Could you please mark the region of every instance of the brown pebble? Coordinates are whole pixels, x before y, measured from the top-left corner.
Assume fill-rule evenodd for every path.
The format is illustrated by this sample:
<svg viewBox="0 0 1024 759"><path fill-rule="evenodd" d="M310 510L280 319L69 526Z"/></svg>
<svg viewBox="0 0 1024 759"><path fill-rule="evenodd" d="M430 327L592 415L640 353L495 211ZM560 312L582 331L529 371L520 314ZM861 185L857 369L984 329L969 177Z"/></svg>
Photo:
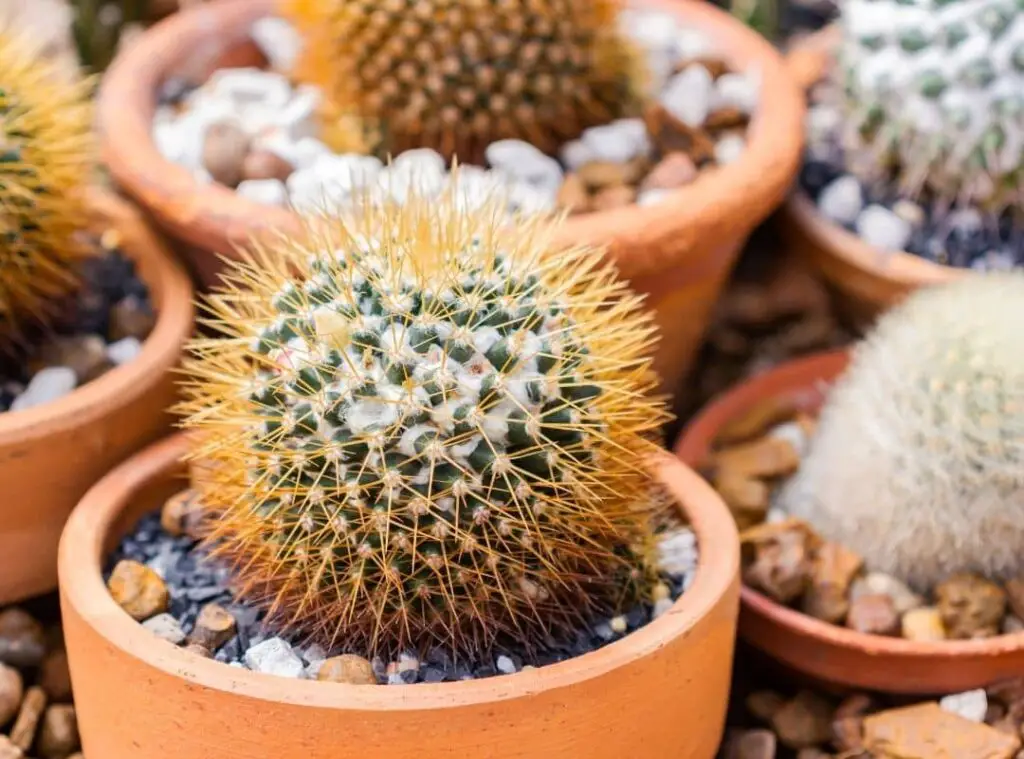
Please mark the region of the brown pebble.
<svg viewBox="0 0 1024 759"><path fill-rule="evenodd" d="M276 179L282 181L286 180L294 171L294 166L282 157L271 151L260 149L251 152L246 156L242 164L242 180L257 180Z"/></svg>
<svg viewBox="0 0 1024 759"><path fill-rule="evenodd" d="M762 526L767 537L753 541L754 559L743 569L743 580L747 585L763 592L779 603L787 604L799 598L805 591L810 581L812 567L808 543L808 533L798 527L783 523Z"/></svg>
<svg viewBox="0 0 1024 759"><path fill-rule="evenodd" d="M936 607L923 607L908 611L903 615L901 626L902 637L909 640L922 641L938 641L945 640L947 636L941 615Z"/></svg>
<svg viewBox="0 0 1024 759"><path fill-rule="evenodd" d="M830 740L832 734L831 727L833 709L823 698L810 691L805 690L799 692L796 697L787 703L773 715L772 725L781 743L788 748L796 749L819 746Z"/></svg>
<svg viewBox="0 0 1024 759"><path fill-rule="evenodd" d="M577 175L586 187L595 191L604 189L631 185L639 181L643 173L644 165L638 161L623 163L619 163L603 161L596 161L585 164L578 169Z"/></svg>
<svg viewBox="0 0 1024 759"><path fill-rule="evenodd" d="M156 572L142 564L132 560L122 559L115 567L107 583L109 592L115 601L134 619L141 622L168 609L169 593L165 583Z"/></svg>
<svg viewBox="0 0 1024 759"><path fill-rule="evenodd" d="M786 699L776 692L772 691L756 691L749 694L745 700L746 709L755 719L767 723L771 721L777 711L785 705Z"/></svg>
<svg viewBox="0 0 1024 759"><path fill-rule="evenodd" d="M952 576L935 587L938 608L949 638L954 639L966 639L990 637L999 634L1000 624L1006 612L1007 594L996 584L978 576L964 573Z"/></svg>
<svg viewBox="0 0 1024 759"><path fill-rule="evenodd" d="M745 442L765 434L771 428L779 424L790 421L799 413L792 400L780 398L769 398L754 404L722 426L715 438L715 446L722 446Z"/></svg>
<svg viewBox="0 0 1024 759"><path fill-rule="evenodd" d="M703 125L708 130L726 129L738 127L745 127L749 119L748 115L738 108L732 107L728 107L714 111L708 115Z"/></svg>
<svg viewBox="0 0 1024 759"><path fill-rule="evenodd" d="M209 126L204 137L202 156L202 165L216 182L233 188L237 186L243 177L242 168L250 148L250 138L242 127L232 122L219 122Z"/></svg>
<svg viewBox="0 0 1024 759"><path fill-rule="evenodd" d="M30 363L31 368L36 370L49 366L67 366L74 371L80 384L91 381L114 366L107 355L107 345L102 337L92 334L85 335L54 336L47 340L39 349L36 359Z"/></svg>
<svg viewBox="0 0 1024 759"><path fill-rule="evenodd" d="M187 535L191 537L199 537L198 526L202 518L202 510L200 506L198 493L192 489L185 489L172 496L165 501L161 510L161 525L164 531L170 535L176 537Z"/></svg>
<svg viewBox="0 0 1024 759"><path fill-rule="evenodd" d="M763 522L770 505L770 494L768 485L762 480L729 470L715 472L712 477L712 484L731 512L740 530Z"/></svg>
<svg viewBox="0 0 1024 759"><path fill-rule="evenodd" d="M597 212L611 210L628 206L634 202L637 194L635 188L628 186L619 186L617 187L608 187L597 192L593 197L591 201L593 211Z"/></svg>
<svg viewBox="0 0 1024 759"><path fill-rule="evenodd" d="M863 748L863 716L854 716L834 717L831 727L832 735L831 740L834 747L841 751L851 751Z"/></svg>
<svg viewBox="0 0 1024 759"><path fill-rule="evenodd" d="M983 724L976 723L943 709L934 701L923 704L885 711L866 717L864 723L864 747L874 755L904 759L949 759L953 757L965 759L1011 759L1021 746L1020 739Z"/></svg>
<svg viewBox="0 0 1024 759"><path fill-rule="evenodd" d="M863 559L857 554L836 542L823 542L815 552L810 585L804 597L802 608L805 613L816 618L838 625L846 616L849 608L848 591L853 580L863 566Z"/></svg>
<svg viewBox="0 0 1024 759"><path fill-rule="evenodd" d="M156 317L151 307L134 295L130 295L118 301L110 310L109 319L109 340L115 342L126 337L134 337L144 342L155 326Z"/></svg>
<svg viewBox="0 0 1024 759"><path fill-rule="evenodd" d="M325 660L320 666L317 672L317 680L353 684L378 684L370 661L356 655L346 654Z"/></svg>
<svg viewBox="0 0 1024 759"><path fill-rule="evenodd" d="M40 664L45 654L45 639L43 627L34 617L18 607L10 607L0 612L0 662L19 668L35 667Z"/></svg>
<svg viewBox="0 0 1024 759"><path fill-rule="evenodd" d="M69 702L72 698L72 690L67 655L65 649L58 649L48 653L41 666L39 684L45 691L52 702Z"/></svg>
<svg viewBox="0 0 1024 759"><path fill-rule="evenodd" d="M686 154L678 151L674 151L665 156L651 171L643 181L641 185L641 191L656 189L673 189L687 185L696 179L698 172L693 160Z"/></svg>
<svg viewBox="0 0 1024 759"><path fill-rule="evenodd" d="M0 728L12 720L18 712L24 693L23 678L18 670L0 663Z"/></svg>
<svg viewBox="0 0 1024 759"><path fill-rule="evenodd" d="M771 731L762 729L755 730L737 730L731 731L726 740L721 756L725 759L775 759L777 748L777 738Z"/></svg>
<svg viewBox="0 0 1024 759"><path fill-rule="evenodd" d="M215 651L234 636L237 628L236 620L231 613L217 603L211 603L203 606L199 613L193 630L188 639L188 644L197 644L211 651Z"/></svg>
<svg viewBox="0 0 1024 759"><path fill-rule="evenodd" d="M189 643L182 648L184 650L197 655L203 658L212 658L213 654L211 650L201 644L195 643Z"/></svg>
<svg viewBox="0 0 1024 759"><path fill-rule="evenodd" d="M847 615L846 626L856 631L867 634L888 636L898 634L900 630L900 618L891 597L884 594L865 594L851 601Z"/></svg>
<svg viewBox="0 0 1024 759"><path fill-rule="evenodd" d="M581 213L589 211L590 199L584 183L577 174L569 173L564 179L556 197L556 205L560 208L569 210L576 213Z"/></svg>
<svg viewBox="0 0 1024 759"><path fill-rule="evenodd" d="M39 686L33 686L26 691L20 710L10 733L11 741L24 752L28 751L34 741L38 726L47 704L47 698L45 692Z"/></svg>
<svg viewBox="0 0 1024 759"><path fill-rule="evenodd" d="M19 747L14 744L8 736L0 734L0 759L23 759L24 753Z"/></svg>
<svg viewBox="0 0 1024 759"><path fill-rule="evenodd" d="M1013 615L1024 620L1024 578L1015 578L1007 582L1004 586L1007 596L1008 603Z"/></svg>
<svg viewBox="0 0 1024 759"><path fill-rule="evenodd" d="M68 704L50 705L44 713L36 743L36 751L45 759L64 759L77 750L80 746L80 742L75 710L73 706Z"/></svg>
<svg viewBox="0 0 1024 759"><path fill-rule="evenodd" d="M774 436L765 436L757 440L729 447L718 452L715 457L715 464L719 470L732 470L736 473L751 477L768 478L776 478L786 476L795 472L800 463L800 458L796 449L790 441Z"/></svg>

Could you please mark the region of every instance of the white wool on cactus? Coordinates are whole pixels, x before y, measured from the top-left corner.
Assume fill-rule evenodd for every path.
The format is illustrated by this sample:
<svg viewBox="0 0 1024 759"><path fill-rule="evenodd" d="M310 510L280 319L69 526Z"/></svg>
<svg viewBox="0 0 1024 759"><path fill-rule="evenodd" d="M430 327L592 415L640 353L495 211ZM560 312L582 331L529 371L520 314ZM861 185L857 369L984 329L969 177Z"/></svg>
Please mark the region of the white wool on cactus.
<svg viewBox="0 0 1024 759"><path fill-rule="evenodd" d="M779 505L790 514L806 520L826 538L839 541L863 555L868 566L894 575L925 591L955 572L975 572L994 579L1008 579L1024 572L1024 331L1024 273L977 275L956 283L922 290L882 318L871 335L856 350L849 368L830 392L809 451L798 472L780 494Z"/></svg>

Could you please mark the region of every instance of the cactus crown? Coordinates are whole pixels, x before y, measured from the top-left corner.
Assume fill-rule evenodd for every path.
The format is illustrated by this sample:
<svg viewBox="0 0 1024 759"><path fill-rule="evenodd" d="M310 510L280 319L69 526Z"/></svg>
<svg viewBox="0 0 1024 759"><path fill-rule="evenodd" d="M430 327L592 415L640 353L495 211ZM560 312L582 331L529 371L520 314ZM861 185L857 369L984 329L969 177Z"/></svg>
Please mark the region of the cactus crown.
<svg viewBox="0 0 1024 759"><path fill-rule="evenodd" d="M629 115L636 106L640 59L617 30L618 0L325 0L317 9L304 0L288 0L282 10L306 34L306 62L299 74L322 86L332 102L349 105L381 130L380 153L397 154L409 148L428 147L468 163L483 163L486 145L502 139L523 139L550 154L588 127Z"/></svg>
<svg viewBox="0 0 1024 759"><path fill-rule="evenodd" d="M1024 274L977 275L957 283L920 291L880 320L872 334L857 349L845 375L830 392L806 461L780 495L780 507L808 521L827 538L841 541L864 555L868 566L894 574L925 591L955 572L966 571L1007 579L1024 571L1024 402L1024 342L1018 325L1024 316Z"/></svg>
<svg viewBox="0 0 1024 759"><path fill-rule="evenodd" d="M22 35L0 27L0 343L7 349L24 339L26 327L43 321L51 314L55 301L74 286L73 265L86 251L76 238L87 222L83 188L95 164L87 81L70 79L65 68L43 57L37 45Z"/></svg>
<svg viewBox="0 0 1024 759"><path fill-rule="evenodd" d="M652 321L594 249L553 252L550 221L507 221L499 201L468 212L448 194L436 200L414 195L402 207L370 205L348 218L312 217L300 237L263 240L210 303L213 320L228 336L197 342L190 372L187 427L202 431L195 458L207 465L198 485L212 516L207 546L233 563L238 594L266 608L271 619L323 642L379 652L441 644L457 651L485 648L504 635L532 644L633 598L646 578L638 552L650 534L651 501L643 461L665 416L647 354L655 337Z"/></svg>
<svg viewBox="0 0 1024 759"><path fill-rule="evenodd" d="M851 0L841 5L842 39L838 70L845 97L847 131L846 140L862 170L878 175L895 171L900 187L911 195L925 188L945 204L968 203L998 211L1020 202L1024 159L1024 5L1018 0Z"/></svg>

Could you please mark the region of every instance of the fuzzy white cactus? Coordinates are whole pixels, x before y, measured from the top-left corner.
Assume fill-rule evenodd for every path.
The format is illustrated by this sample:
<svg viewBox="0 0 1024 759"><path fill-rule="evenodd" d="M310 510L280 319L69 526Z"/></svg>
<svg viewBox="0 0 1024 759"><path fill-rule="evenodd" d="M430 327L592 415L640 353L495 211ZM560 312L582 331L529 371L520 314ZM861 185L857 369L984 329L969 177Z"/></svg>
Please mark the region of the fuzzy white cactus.
<svg viewBox="0 0 1024 759"><path fill-rule="evenodd" d="M782 509L809 522L826 537L844 543L864 556L869 567L893 574L923 591L957 571L971 571L995 578L1013 577L1024 571L1024 331L1024 273L999 273L922 291L882 318L873 333L857 348L851 366L830 393L806 460L779 497Z"/></svg>
<svg viewBox="0 0 1024 759"><path fill-rule="evenodd" d="M942 201L971 203L1000 210L1019 201L1024 160L1024 4L1019 0L848 0L842 4L841 25L843 31L838 71L847 113L846 147L852 151L855 166L879 174L895 168L902 190L915 193L924 188L936 193Z"/></svg>

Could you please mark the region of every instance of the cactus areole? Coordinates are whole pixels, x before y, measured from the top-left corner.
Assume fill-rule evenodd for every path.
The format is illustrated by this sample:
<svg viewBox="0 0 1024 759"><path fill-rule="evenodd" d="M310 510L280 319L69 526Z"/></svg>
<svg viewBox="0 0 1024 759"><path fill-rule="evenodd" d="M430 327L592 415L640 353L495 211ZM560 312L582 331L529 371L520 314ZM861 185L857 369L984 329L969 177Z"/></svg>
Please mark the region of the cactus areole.
<svg viewBox="0 0 1024 759"><path fill-rule="evenodd" d="M195 345L187 425L202 432L195 456L205 464L199 485L211 517L207 544L214 554L231 560L239 595L266 608L271 618L324 642L380 653L439 644L457 652L485 649L504 635L532 647L635 599L648 578L646 558L653 506L643 460L666 416L647 357L654 338L653 324L596 249L553 250L551 221L508 219L494 202L468 212L451 196L367 210L346 219L312 218L303 237L267 239L229 277L230 286L211 300L212 317L229 335Z"/></svg>

